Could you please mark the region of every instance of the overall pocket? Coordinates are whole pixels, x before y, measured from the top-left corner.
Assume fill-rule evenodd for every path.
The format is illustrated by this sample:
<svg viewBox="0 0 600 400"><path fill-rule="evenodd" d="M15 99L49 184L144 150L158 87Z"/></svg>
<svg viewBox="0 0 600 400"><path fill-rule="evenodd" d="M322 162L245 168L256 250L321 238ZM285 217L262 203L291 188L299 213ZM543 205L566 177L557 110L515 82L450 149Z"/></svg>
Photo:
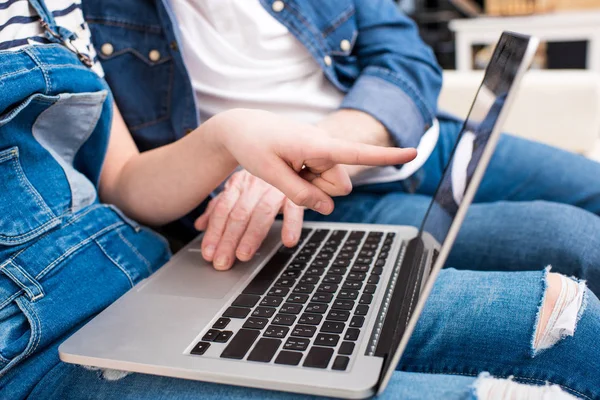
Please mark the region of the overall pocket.
<svg viewBox="0 0 600 400"><path fill-rule="evenodd" d="M0 203L0 245L14 245L21 244L45 232L58 225L60 221L48 206L42 197L26 177L21 166L18 147L15 146L0 152L0 193L4 194Z"/></svg>
<svg viewBox="0 0 600 400"><path fill-rule="evenodd" d="M30 306L29 301L25 295L21 295L0 309L0 378L15 365L34 352L39 342L40 327L39 320Z"/></svg>

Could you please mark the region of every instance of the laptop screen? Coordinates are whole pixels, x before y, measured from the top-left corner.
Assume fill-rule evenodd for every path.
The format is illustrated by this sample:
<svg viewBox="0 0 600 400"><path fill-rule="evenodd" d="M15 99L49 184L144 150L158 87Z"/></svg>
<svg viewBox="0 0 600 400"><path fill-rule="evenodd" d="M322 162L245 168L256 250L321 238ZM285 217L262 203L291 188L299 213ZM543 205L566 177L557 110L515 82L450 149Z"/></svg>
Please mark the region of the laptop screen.
<svg viewBox="0 0 600 400"><path fill-rule="evenodd" d="M464 195L471 182L472 177L481 157L507 98L508 93L515 79L527 51L529 43L529 38L513 35L503 35L497 46L475 99L442 177L439 185L420 228L420 235L426 232L432 235L438 243L443 244L448 234Z"/></svg>

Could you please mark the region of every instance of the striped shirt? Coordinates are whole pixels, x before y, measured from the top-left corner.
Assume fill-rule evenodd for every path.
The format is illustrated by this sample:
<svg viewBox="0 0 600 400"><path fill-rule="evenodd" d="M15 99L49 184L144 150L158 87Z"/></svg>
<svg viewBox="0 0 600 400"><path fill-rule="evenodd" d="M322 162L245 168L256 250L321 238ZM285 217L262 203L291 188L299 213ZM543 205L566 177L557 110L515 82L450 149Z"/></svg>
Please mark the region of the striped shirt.
<svg viewBox="0 0 600 400"><path fill-rule="evenodd" d="M40 23L40 17L27 0L0 0L0 51L15 50L31 45L52 43L45 37L44 30ZM89 28L85 22L81 7L81 0L45 0L46 6L53 16L57 25L65 28L76 34L76 38L71 43L73 47L83 54L87 55L93 62L92 70L103 77L103 71L99 62L94 48L91 42L91 34Z"/></svg>

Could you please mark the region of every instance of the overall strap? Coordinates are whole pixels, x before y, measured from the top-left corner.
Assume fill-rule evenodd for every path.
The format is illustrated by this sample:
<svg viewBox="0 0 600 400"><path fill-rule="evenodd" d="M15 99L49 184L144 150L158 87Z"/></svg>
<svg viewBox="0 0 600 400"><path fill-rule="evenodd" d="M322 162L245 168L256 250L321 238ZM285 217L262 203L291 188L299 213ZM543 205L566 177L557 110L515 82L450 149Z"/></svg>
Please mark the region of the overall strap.
<svg viewBox="0 0 600 400"><path fill-rule="evenodd" d="M44 34L49 41L63 45L75 53L82 62L89 67L93 65L92 60L85 54L79 52L71 42L77 38L76 34L68 29L57 25L54 17L45 4L44 0L28 0L29 3L34 9L40 17L40 24L44 30Z"/></svg>

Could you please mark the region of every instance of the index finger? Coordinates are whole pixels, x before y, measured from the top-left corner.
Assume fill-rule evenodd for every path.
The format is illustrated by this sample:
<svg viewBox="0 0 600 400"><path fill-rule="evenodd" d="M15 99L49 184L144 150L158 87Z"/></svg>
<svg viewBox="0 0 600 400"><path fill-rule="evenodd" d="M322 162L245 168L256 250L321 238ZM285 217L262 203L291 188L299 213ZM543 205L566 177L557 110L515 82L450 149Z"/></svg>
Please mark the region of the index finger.
<svg viewBox="0 0 600 400"><path fill-rule="evenodd" d="M384 147L365 144L336 139L321 140L320 145L326 152L330 161L337 164L375 166L382 166L404 164L413 160L417 155L417 150L413 148L406 148Z"/></svg>

